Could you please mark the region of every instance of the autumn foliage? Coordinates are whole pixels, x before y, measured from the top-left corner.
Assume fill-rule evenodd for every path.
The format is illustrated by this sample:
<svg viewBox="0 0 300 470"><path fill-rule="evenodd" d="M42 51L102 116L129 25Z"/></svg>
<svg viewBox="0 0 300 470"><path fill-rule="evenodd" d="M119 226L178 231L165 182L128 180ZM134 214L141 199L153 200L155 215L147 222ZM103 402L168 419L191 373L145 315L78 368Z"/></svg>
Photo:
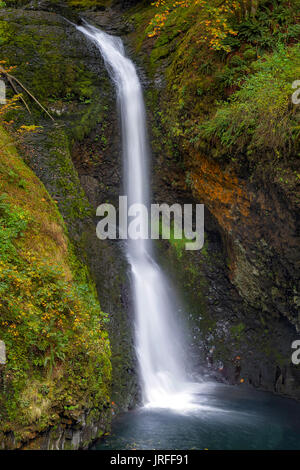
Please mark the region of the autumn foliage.
<svg viewBox="0 0 300 470"><path fill-rule="evenodd" d="M19 109L21 104L25 104L26 107L30 114L29 108L24 99L22 93L17 93L15 85L12 82L12 78L14 78L10 73L17 67L13 66L8 66L5 60L1 60L0 63L0 79L5 77L8 78L8 83L12 85L13 89L16 93L10 98L6 98L5 103L0 106L0 124L8 130L12 131L14 120L12 119L7 120L7 117L11 111ZM19 128L15 129L16 131L17 142L27 133L38 132L41 128L41 126L37 126L33 124L28 125L22 124ZM0 150L4 147L2 146ZM5 144L5 146L9 144Z"/></svg>
<svg viewBox="0 0 300 470"><path fill-rule="evenodd" d="M154 4L159 11L150 22L150 30L147 36L152 37L159 35L171 14L176 14L176 10L184 8L192 10L196 7L201 13L198 20L199 28L198 33L197 42L202 43L207 43L211 49L218 50L222 49L226 51L230 51L230 47L222 42L229 35L236 35L237 33L232 27L230 23L230 19L239 14L241 7L239 1L229 0L225 0L222 2L215 2L204 0L178 0L173 1L163 0L157 0Z"/></svg>

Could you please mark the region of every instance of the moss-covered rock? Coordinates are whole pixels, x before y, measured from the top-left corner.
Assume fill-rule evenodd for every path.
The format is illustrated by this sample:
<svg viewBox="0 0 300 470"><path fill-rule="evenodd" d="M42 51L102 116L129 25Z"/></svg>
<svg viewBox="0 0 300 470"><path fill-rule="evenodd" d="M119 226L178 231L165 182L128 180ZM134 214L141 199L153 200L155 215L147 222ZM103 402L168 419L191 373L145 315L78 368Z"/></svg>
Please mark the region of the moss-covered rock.
<svg viewBox="0 0 300 470"><path fill-rule="evenodd" d="M81 416L94 410L106 417L102 424L106 429L109 424L108 411L110 404L111 370L109 342L105 326L108 317L100 310L95 288L85 265L76 258L63 221L54 202L41 182L24 163L4 132L1 130L1 192L0 201L1 249L1 306L0 337L6 344L7 362L1 371L2 377L0 394L1 406L1 447L19 447L47 431L49 427L60 423L63 417L70 428L80 422ZM77 447L83 442L80 436ZM79 429L85 428L79 424Z"/></svg>

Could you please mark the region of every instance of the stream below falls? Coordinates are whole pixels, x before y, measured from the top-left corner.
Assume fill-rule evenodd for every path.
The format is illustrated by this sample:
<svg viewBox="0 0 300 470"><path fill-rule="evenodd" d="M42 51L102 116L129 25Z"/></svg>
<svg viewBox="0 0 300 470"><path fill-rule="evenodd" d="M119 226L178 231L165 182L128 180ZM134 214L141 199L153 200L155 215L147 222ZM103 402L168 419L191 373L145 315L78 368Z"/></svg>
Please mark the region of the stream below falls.
<svg viewBox="0 0 300 470"><path fill-rule="evenodd" d="M300 404L292 400L276 396L267 392L257 391L247 386L233 386L211 383L207 383L202 385L196 398L195 408L181 411L143 407L126 413L116 418L113 424L111 435L96 442L92 449L97 450L161 450L194 450L300 450Z"/></svg>

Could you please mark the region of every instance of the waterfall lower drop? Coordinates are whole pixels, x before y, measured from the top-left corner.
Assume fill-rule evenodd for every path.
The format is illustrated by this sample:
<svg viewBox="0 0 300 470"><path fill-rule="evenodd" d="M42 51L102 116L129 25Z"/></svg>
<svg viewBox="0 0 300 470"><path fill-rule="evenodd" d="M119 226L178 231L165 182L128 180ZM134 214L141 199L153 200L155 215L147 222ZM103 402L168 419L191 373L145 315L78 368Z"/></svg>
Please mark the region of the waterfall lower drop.
<svg viewBox="0 0 300 470"><path fill-rule="evenodd" d="M193 407L192 400L192 395L193 384L188 383L185 370L183 353L178 329L175 320L173 299L174 295L162 271L153 258L151 240L128 240L127 247L127 257L131 267L134 305L136 322L136 349L142 381L142 389L144 405L150 407L156 407L182 409ZM121 113L124 167L125 171L125 191L128 197L128 207L135 203L142 203L148 206L150 199L148 165L149 155L147 141L145 114L142 89L134 64L125 55L123 44L120 38L109 35L92 26L86 24L77 28L97 45L104 59L108 71L115 84Z"/></svg>

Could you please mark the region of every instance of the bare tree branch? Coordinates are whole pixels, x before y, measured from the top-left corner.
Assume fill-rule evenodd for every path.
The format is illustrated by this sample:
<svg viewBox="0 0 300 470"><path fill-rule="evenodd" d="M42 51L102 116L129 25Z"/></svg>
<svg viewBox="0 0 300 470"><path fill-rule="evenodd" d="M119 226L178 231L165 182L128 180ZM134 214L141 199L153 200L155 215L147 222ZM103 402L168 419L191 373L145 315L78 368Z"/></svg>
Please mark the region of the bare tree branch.
<svg viewBox="0 0 300 470"><path fill-rule="evenodd" d="M6 72L4 68L0 66L0 73L4 74L7 78L14 89L15 90L16 90L14 85L12 85L12 81L14 81L19 84L19 85L38 105L50 118L51 120L55 122L54 118L52 117L46 109L37 99L18 79L7 72ZM24 99L22 97L22 100L26 107L29 112L31 112L30 111L27 104L26 104Z"/></svg>

